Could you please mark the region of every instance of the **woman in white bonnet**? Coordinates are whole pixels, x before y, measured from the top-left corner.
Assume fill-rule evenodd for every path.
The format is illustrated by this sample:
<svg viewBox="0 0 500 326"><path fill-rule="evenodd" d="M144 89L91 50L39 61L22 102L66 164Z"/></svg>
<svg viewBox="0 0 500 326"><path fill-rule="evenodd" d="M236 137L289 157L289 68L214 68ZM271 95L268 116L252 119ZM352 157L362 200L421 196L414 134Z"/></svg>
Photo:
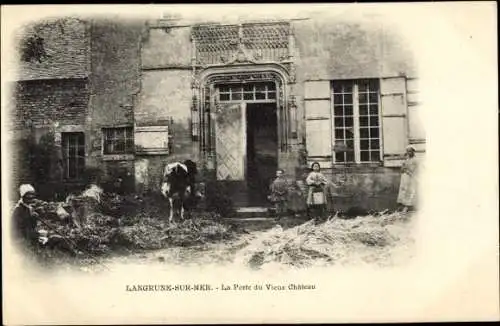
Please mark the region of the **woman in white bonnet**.
<svg viewBox="0 0 500 326"><path fill-rule="evenodd" d="M13 227L13 233L15 240L24 242L28 245L35 245L38 240L38 235L36 231L37 221L38 215L31 206L35 199L35 190L33 186L28 184L24 184L19 187L20 199L14 209L12 217Z"/></svg>
<svg viewBox="0 0 500 326"><path fill-rule="evenodd" d="M406 212L410 209L415 207L417 194L417 162L415 156L415 148L412 146L408 146L405 155L406 159L403 163L401 170L401 178L398 197L396 202L403 208L403 212Z"/></svg>

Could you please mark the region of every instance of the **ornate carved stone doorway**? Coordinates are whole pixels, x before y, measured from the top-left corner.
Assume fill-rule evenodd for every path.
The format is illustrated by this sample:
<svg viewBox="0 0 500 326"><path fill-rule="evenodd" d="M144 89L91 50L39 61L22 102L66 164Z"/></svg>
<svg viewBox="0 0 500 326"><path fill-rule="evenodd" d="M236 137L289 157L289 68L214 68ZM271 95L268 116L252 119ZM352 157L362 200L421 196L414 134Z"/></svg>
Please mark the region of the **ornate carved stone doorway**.
<svg viewBox="0 0 500 326"><path fill-rule="evenodd" d="M204 24L193 27L191 31L193 80L192 131L193 140L199 141L200 156L209 170L213 171L213 176L219 181L248 186L248 180L255 179L257 175L264 180L261 185L268 182L269 172L255 174L255 168L259 150L276 153L268 170L277 168L284 153L289 151L291 142L296 136L296 123L294 97L290 95L290 85L295 83L294 48L293 32L290 23L286 21L232 24ZM267 132L274 141L272 145L261 141L259 149L254 140ZM270 120L267 125L258 123L259 119ZM248 195L248 187L241 191Z"/></svg>
<svg viewBox="0 0 500 326"><path fill-rule="evenodd" d="M272 69L252 65L251 66L211 68L206 70L195 95L199 100L193 114L198 122L198 136L200 151L208 169L213 170L216 178L221 181L240 181L240 187L234 193L243 192L240 197L254 197L248 191L265 191L270 178L279 164L279 153L287 151L290 134L289 117L286 98L287 86L286 74L273 67ZM256 145L252 142L255 138L256 119L274 120L274 130L270 130L272 123L264 130L276 135L274 161L262 174L255 173L256 162L259 157L259 153L255 154ZM249 184L249 179L256 180L256 175L260 176L260 186L252 188ZM250 204L240 198L241 205Z"/></svg>

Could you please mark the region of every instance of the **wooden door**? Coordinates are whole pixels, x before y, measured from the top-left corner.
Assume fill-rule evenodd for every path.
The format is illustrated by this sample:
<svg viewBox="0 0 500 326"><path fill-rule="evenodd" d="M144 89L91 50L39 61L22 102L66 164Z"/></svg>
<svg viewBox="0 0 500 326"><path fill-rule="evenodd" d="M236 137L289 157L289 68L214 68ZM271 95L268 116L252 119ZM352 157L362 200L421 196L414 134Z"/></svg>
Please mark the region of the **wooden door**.
<svg viewBox="0 0 500 326"><path fill-rule="evenodd" d="M240 181L244 181L246 176L246 113L246 104L244 103L218 103L215 115L216 157L216 164L217 180Z"/></svg>

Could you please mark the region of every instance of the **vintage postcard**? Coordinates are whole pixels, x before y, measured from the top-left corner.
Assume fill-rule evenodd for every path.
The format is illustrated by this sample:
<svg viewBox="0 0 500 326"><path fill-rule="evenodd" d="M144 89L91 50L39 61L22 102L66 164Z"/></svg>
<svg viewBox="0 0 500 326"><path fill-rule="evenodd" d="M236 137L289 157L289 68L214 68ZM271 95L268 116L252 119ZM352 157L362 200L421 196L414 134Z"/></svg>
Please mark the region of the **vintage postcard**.
<svg viewBox="0 0 500 326"><path fill-rule="evenodd" d="M2 235L4 324L115 324L244 323L480 321L499 321L498 100L496 2L448 2L442 3L135 5L2 6Z"/></svg>

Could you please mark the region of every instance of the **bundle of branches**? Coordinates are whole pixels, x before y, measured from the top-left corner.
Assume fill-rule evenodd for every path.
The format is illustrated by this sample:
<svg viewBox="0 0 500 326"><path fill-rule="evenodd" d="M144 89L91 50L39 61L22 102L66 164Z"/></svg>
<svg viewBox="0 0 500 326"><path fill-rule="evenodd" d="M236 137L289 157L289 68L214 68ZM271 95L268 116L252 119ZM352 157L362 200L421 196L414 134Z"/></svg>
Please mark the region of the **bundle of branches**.
<svg viewBox="0 0 500 326"><path fill-rule="evenodd" d="M39 199L35 199L32 205L34 209L39 215L42 219L57 222L62 222L64 221L69 222L69 219L67 219L69 216L68 209L69 211L69 205L65 202L47 202Z"/></svg>
<svg viewBox="0 0 500 326"><path fill-rule="evenodd" d="M62 249L67 252L74 253L82 252L94 255L108 253L110 249L109 245L110 241L118 231L116 219L112 217L103 215L99 213L93 213L87 217L87 222L79 228L67 223L57 223L52 222L39 225L39 231L45 230L48 234L48 240L47 247L53 249Z"/></svg>

